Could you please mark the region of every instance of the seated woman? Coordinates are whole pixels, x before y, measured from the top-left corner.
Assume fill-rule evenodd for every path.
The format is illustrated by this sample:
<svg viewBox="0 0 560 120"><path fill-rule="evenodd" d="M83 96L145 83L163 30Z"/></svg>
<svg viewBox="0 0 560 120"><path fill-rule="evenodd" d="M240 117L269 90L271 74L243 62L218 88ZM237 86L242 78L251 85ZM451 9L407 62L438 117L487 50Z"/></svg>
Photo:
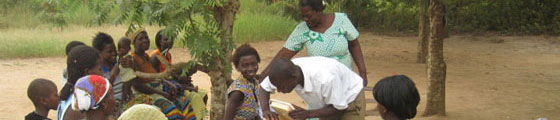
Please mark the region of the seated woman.
<svg viewBox="0 0 560 120"><path fill-rule="evenodd" d="M257 52L254 48L247 44L243 44L237 48L233 56L233 62L236 69L238 71L243 75L237 79L232 83L228 89L227 95L228 99L227 98L226 112L224 117L226 120L239 119L260 119L259 110L260 109L257 97L259 88L256 72L258 71L258 63L260 62L260 58Z"/></svg>
<svg viewBox="0 0 560 120"><path fill-rule="evenodd" d="M172 73L172 78L171 76L170 82L175 84L174 88L179 88L177 94L182 97L190 98L196 116L201 116L206 112L206 103L208 98L207 95L207 91L203 89L199 89L192 84L192 80L190 76L197 72L197 70L184 71L180 70L182 71L177 71ZM151 52L150 56L152 63L154 69L158 72L162 72L166 70L166 66L160 62L157 56L160 56L165 59L168 63L172 64L172 57L170 51L173 47L173 43L174 37L169 37L164 34L163 29L157 32L155 39L157 49ZM168 86L164 84L164 91L167 91ZM203 118L202 117L198 117L197 119Z"/></svg>
<svg viewBox="0 0 560 120"><path fill-rule="evenodd" d="M75 111L79 111L84 113L85 119L90 120L109 120L109 116L113 115L116 105L116 101L113 95L111 83L108 80L101 76L95 75L89 75L81 78L75 84L73 96L75 99L71 101L72 109Z"/></svg>
<svg viewBox="0 0 560 120"><path fill-rule="evenodd" d="M163 91L163 84L171 84L166 80L159 80L142 78L138 78L130 81L132 85L133 91L135 98L124 107L127 108L135 104L147 103L152 104L156 106L161 109L168 119L197 119L190 105L190 100L184 97L177 97L175 88L172 88L172 91L168 92ZM158 73L153 67L152 63L145 51L149 49L150 43L147 32L144 29L140 29L131 35L130 38L131 39L135 49L134 52L130 53L135 64L136 65L132 67L137 71L148 73Z"/></svg>
<svg viewBox="0 0 560 120"><path fill-rule="evenodd" d="M172 57L170 51L172 49L173 45L174 38L166 37L168 36L164 35L163 30L161 30L157 32L155 39L155 44L157 48L157 49L151 52L150 55L150 56L152 63L153 66L157 72L163 72L166 68L166 66L160 63L159 59L156 58L156 55L160 56L164 58L170 63L172 63Z"/></svg>

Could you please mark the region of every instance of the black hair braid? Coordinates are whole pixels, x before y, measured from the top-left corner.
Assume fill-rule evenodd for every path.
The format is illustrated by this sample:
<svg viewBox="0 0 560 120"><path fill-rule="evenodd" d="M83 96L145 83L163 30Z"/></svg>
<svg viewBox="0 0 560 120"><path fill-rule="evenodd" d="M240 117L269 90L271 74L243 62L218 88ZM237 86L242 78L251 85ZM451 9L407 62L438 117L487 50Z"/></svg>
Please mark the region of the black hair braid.
<svg viewBox="0 0 560 120"><path fill-rule="evenodd" d="M102 58L101 57L99 51L91 47L87 46L77 46L70 51L68 56L67 59L68 81L67 82L61 90L60 95L60 99L63 100L67 100L67 99L71 94L73 92L73 88L76 81L80 78L87 75L85 69L90 69L96 66L97 65L97 61Z"/></svg>

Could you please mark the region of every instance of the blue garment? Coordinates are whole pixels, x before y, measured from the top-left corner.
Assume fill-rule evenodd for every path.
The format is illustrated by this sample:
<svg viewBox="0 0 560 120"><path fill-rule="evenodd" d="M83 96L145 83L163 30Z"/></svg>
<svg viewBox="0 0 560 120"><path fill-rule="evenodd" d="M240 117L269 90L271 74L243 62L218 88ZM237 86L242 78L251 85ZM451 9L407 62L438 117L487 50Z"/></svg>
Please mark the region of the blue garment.
<svg viewBox="0 0 560 120"><path fill-rule="evenodd" d="M64 101L65 100L62 100L60 101L58 106L57 109L57 120L63 120L64 115L67 110L70 106L71 104L71 100L72 102L74 98L73 95L70 95L68 99Z"/></svg>
<svg viewBox="0 0 560 120"><path fill-rule="evenodd" d="M113 96L114 96L116 100L122 100L122 92L123 84L120 78L121 77L116 77L112 84L113 90ZM104 76L107 79L109 79L111 75L111 69L105 65L102 65L103 78ZM114 64L117 65L119 64Z"/></svg>

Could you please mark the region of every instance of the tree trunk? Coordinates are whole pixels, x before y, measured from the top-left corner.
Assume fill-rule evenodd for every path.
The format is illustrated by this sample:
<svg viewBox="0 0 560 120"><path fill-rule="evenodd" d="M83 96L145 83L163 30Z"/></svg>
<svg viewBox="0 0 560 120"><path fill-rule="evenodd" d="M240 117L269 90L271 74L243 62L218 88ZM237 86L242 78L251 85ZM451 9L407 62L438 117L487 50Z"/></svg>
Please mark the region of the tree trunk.
<svg viewBox="0 0 560 120"><path fill-rule="evenodd" d="M428 46L428 41L430 32L429 31L429 15L427 14L429 6L429 0L420 0L419 19L419 38L418 47L417 62L420 63L426 63L427 58Z"/></svg>
<svg viewBox="0 0 560 120"><path fill-rule="evenodd" d="M431 30L431 38L429 41L428 57L427 66L427 77L429 81L428 93L427 98L427 105L423 116L437 115L435 114L445 115L445 86L446 70L446 66L443 55L443 41L445 33L445 25L443 22L442 11L443 13L442 0L431 0L430 4Z"/></svg>
<svg viewBox="0 0 560 120"><path fill-rule="evenodd" d="M213 60L212 64L216 64L217 68L211 68L209 74L211 78L212 85L211 90L212 95L211 104L211 109L210 116L212 120L220 120L224 119L225 111L226 97L227 87L226 81L231 80L231 69L225 69L231 65L231 61L233 42L233 28L235 17L240 5L239 0L228 0L224 6L218 7L214 9L214 16L219 25L219 27L222 32L220 36L222 41L221 40L220 45L223 50L224 57L219 59Z"/></svg>

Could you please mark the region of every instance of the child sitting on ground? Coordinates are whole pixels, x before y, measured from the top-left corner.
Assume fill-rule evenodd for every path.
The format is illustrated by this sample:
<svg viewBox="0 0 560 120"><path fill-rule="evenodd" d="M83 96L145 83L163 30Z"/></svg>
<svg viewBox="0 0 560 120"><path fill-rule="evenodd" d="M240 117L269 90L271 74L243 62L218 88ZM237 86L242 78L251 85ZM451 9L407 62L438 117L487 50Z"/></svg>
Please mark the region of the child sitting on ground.
<svg viewBox="0 0 560 120"><path fill-rule="evenodd" d="M224 117L226 120L239 119L260 119L259 110L260 109L257 97L259 93L259 83L256 78L257 78L256 72L258 71L258 63L260 62L260 58L258 53L254 48L247 44L243 44L237 48L233 56L233 61L236 70L243 75L237 79L229 86L227 94L228 99L227 100L226 112Z"/></svg>
<svg viewBox="0 0 560 120"><path fill-rule="evenodd" d="M52 81L40 78L32 81L28 87L27 91L27 95L28 97L32 102L36 110L32 112L25 116L25 120L51 120L47 118L49 110L56 110L56 109L58 105L59 97L57 91L57 87Z"/></svg>
<svg viewBox="0 0 560 120"><path fill-rule="evenodd" d="M404 75L397 75L393 76L386 77L377 82L373 89L373 96L377 102L377 108L382 118L386 120L402 120L411 119L415 116L417 111L416 109L420 101L420 97L417 89L415 86L414 82Z"/></svg>

